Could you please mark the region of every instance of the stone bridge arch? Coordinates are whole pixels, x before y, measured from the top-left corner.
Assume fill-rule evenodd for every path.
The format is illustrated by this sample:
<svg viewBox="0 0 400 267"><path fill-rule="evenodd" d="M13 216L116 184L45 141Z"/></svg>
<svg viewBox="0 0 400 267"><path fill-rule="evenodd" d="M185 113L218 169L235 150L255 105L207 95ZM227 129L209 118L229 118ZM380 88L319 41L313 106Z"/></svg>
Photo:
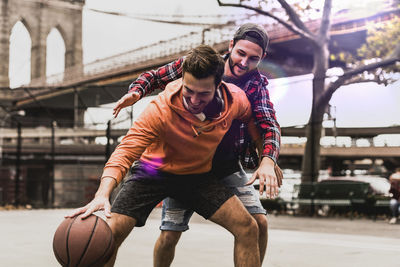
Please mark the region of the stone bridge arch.
<svg viewBox="0 0 400 267"><path fill-rule="evenodd" d="M9 78L8 74L9 66L9 40L12 28L19 20L23 23L30 35L32 43L31 50L31 80L39 78L46 77L46 40L48 35L53 28L57 29L64 39L66 51L65 54L65 69L75 65L82 65L82 10L85 0L0 0L0 59L2 63L0 66L0 88L9 88Z"/></svg>

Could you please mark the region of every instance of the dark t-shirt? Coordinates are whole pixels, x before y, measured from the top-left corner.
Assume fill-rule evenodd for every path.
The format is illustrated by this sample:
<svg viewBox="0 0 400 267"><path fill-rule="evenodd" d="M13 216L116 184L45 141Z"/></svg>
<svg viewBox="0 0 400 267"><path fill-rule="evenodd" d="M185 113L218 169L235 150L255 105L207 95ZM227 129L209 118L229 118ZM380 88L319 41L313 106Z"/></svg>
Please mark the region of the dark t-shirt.
<svg viewBox="0 0 400 267"><path fill-rule="evenodd" d="M239 152L235 147L235 141L239 140L240 122L234 119L230 128L223 138L217 149L213 159L212 168L213 173L219 178L223 178L231 174L240 170L239 159ZM256 73L254 72L249 72L243 76L239 79L228 77L224 75L222 79L226 82L235 84L235 85L243 89L248 81L252 78L250 77Z"/></svg>

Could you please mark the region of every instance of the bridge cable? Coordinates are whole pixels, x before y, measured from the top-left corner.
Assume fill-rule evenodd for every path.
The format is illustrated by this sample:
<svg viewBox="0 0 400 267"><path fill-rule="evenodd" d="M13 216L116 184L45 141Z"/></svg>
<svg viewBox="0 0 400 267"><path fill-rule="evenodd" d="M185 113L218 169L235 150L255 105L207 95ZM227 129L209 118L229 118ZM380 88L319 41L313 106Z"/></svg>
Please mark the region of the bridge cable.
<svg viewBox="0 0 400 267"><path fill-rule="evenodd" d="M120 12L112 11L108 11L100 10L92 8L88 8L88 11L89 10L100 13L117 16L121 16L134 19L155 22L160 23L173 24L187 26L201 26L205 27L216 26L225 26L230 24L234 24L234 22L238 20L237 17L233 20L230 20L224 23L212 23L190 22L185 22L174 20L157 19L155 18L143 17L144 15L129 14ZM244 14L244 19L248 18L251 16L248 14ZM185 17L183 16L178 16L174 15L176 16L169 16L172 17ZM202 16L197 16L197 18L202 17ZM216 17L222 17L218 15L217 15ZM151 15L149 16L153 16L155 15ZM230 15L225 15L228 16Z"/></svg>

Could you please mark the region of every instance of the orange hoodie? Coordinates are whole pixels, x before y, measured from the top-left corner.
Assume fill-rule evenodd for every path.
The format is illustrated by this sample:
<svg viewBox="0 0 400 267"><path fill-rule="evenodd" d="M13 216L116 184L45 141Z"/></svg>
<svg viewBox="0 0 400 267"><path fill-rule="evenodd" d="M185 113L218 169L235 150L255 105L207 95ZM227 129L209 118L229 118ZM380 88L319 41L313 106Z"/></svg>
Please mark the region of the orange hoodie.
<svg viewBox="0 0 400 267"><path fill-rule="evenodd" d="M134 161L139 159L159 170L179 175L204 173L211 170L212 159L216 149L225 134L231 126L232 120L238 119L247 123L251 118L251 106L243 90L232 84L222 83L221 88L225 104L220 117L215 120L202 122L183 107L182 78L167 85L166 89L161 93L144 110L117 147L104 167L103 177L114 177L118 183L123 179Z"/></svg>

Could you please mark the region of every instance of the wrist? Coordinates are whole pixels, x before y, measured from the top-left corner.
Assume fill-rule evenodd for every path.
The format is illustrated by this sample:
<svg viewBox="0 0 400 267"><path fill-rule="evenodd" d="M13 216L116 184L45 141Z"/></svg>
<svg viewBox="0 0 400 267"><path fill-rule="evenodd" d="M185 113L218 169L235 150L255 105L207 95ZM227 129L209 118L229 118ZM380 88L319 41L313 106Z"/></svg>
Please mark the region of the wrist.
<svg viewBox="0 0 400 267"><path fill-rule="evenodd" d="M95 195L97 197L102 197L109 198L109 197L116 186L117 185L117 181L116 178L109 176L105 176L101 177L101 182L99 187Z"/></svg>
<svg viewBox="0 0 400 267"><path fill-rule="evenodd" d="M266 156L263 156L261 160L260 166L261 165L267 165L274 166L276 165L275 161L271 158Z"/></svg>
<svg viewBox="0 0 400 267"><path fill-rule="evenodd" d="M134 90L129 92L133 97L133 94L136 94L137 95L139 99L142 98L143 94L144 96L144 92L140 89L139 90L138 88Z"/></svg>

